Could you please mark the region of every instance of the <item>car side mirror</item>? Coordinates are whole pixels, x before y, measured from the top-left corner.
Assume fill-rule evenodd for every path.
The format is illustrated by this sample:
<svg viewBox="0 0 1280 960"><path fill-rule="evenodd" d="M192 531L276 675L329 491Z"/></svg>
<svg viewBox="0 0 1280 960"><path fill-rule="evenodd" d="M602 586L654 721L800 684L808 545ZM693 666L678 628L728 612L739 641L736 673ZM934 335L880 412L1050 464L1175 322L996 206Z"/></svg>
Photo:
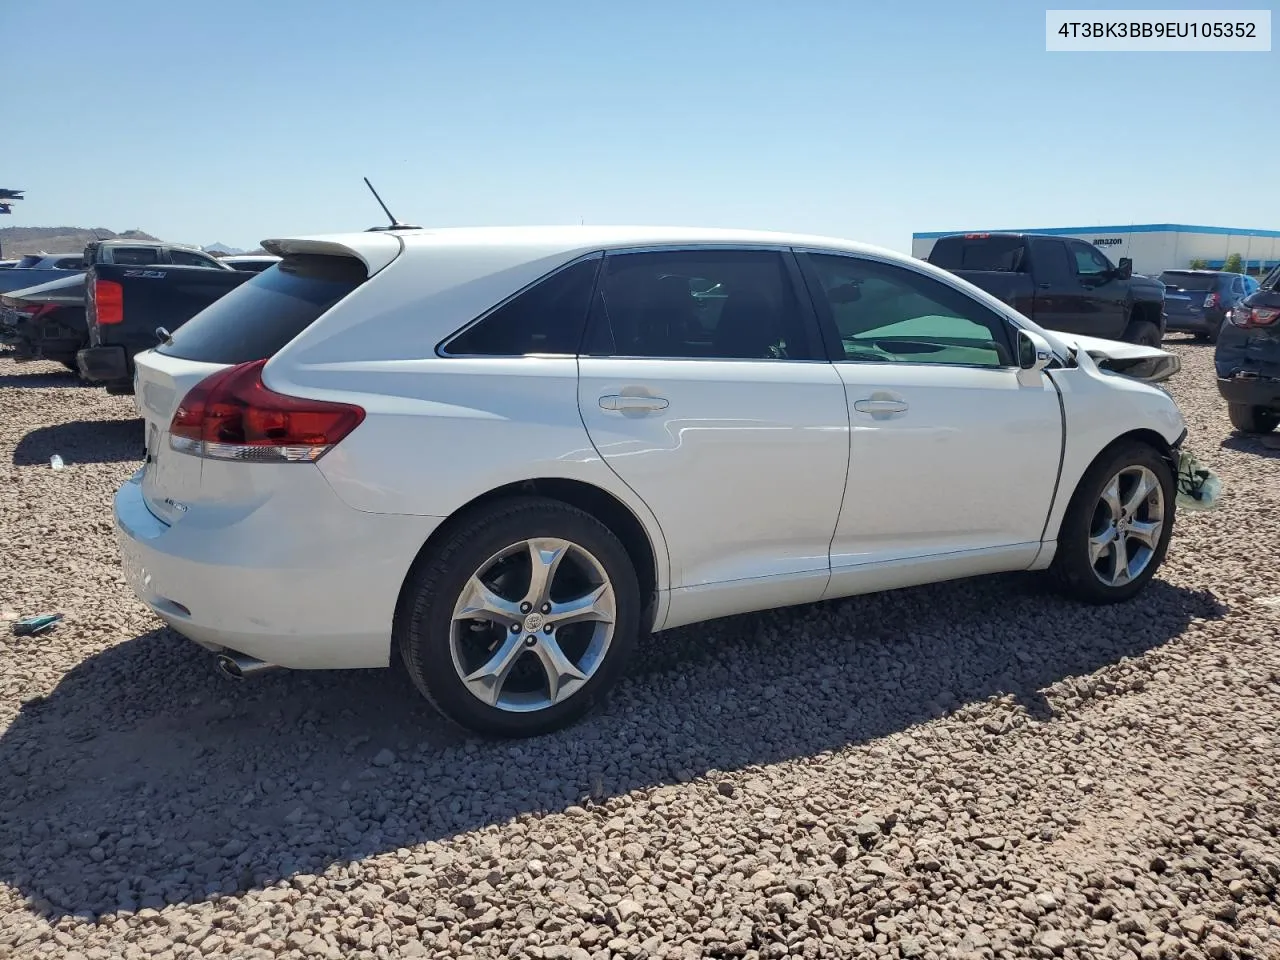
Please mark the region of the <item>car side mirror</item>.
<svg viewBox="0 0 1280 960"><path fill-rule="evenodd" d="M1038 373L1044 369L1052 362L1054 354L1051 345L1037 332L1019 328L1017 332L1017 359L1020 370L1033 374Z"/></svg>
<svg viewBox="0 0 1280 960"><path fill-rule="evenodd" d="M1120 258L1117 270L1117 274L1120 279L1128 280L1132 277L1133 267L1132 258Z"/></svg>

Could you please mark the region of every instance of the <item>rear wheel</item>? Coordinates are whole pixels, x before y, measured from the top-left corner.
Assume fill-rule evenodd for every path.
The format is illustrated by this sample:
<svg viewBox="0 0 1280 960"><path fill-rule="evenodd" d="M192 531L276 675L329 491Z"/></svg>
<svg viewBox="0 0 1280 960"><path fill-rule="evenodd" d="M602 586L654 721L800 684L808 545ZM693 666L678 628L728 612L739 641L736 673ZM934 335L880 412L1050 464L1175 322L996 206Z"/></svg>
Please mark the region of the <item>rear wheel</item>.
<svg viewBox="0 0 1280 960"><path fill-rule="evenodd" d="M397 642L408 673L417 687L443 715L466 728L486 735L522 737L551 732L580 718L616 680L637 641L640 610L639 586L631 560L616 535L589 514L557 501L523 497L486 508L456 524L445 540L419 563L407 583L396 625Z"/></svg>
<svg viewBox="0 0 1280 960"><path fill-rule="evenodd" d="M1255 434L1264 434L1272 432L1280 422L1280 412L1263 407L1243 404L1229 403L1228 408L1228 415L1233 426L1241 432Z"/></svg>
<svg viewBox="0 0 1280 960"><path fill-rule="evenodd" d="M1060 590L1073 598L1098 605L1127 600L1140 592L1154 575L1165 555L1173 525L1175 492L1173 473L1168 463L1153 447L1138 441L1125 441L1104 454L1086 472L1073 496L1061 526L1055 557L1050 571Z"/></svg>

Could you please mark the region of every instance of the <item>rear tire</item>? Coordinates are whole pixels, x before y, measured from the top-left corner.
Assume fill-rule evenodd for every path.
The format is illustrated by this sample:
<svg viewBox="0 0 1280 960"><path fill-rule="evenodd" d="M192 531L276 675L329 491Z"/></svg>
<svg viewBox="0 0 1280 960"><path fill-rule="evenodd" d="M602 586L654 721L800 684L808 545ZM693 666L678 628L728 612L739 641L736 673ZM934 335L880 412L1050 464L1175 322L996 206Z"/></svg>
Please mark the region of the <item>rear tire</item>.
<svg viewBox="0 0 1280 960"><path fill-rule="evenodd" d="M1175 490L1172 468L1162 455L1148 444L1131 439L1117 444L1099 456L1085 473L1073 495L1059 531L1057 549L1049 574L1058 590L1066 596L1091 604L1109 604L1129 600L1144 588L1163 561L1173 529Z"/></svg>
<svg viewBox="0 0 1280 960"><path fill-rule="evenodd" d="M1239 431L1249 434L1266 434L1275 430L1280 421L1280 412L1262 407L1242 404L1228 403L1228 415L1233 426Z"/></svg>
<svg viewBox="0 0 1280 960"><path fill-rule="evenodd" d="M405 585L395 624L396 643L412 682L445 717L470 731L496 737L526 737L544 734L569 725L586 714L617 679L634 649L639 631L641 602L636 572L624 547L611 531L588 513L553 499L526 497L499 502L457 520L439 543L419 560Z"/></svg>
<svg viewBox="0 0 1280 960"><path fill-rule="evenodd" d="M1157 347L1161 346L1162 338L1160 328L1155 323L1144 320L1133 320L1130 324L1125 336L1125 341L1144 346Z"/></svg>

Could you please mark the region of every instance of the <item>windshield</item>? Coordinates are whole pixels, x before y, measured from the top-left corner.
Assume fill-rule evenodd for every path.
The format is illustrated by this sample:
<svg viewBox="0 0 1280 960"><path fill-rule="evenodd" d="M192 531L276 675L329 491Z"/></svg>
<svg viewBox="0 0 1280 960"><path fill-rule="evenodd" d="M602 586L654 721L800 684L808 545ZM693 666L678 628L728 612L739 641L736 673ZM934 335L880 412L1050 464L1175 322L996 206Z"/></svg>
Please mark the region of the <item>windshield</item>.
<svg viewBox="0 0 1280 960"><path fill-rule="evenodd" d="M1160 279L1168 287L1176 291L1201 292L1214 290L1217 282L1217 274L1202 274L1173 271L1167 271L1161 274Z"/></svg>
<svg viewBox="0 0 1280 960"><path fill-rule="evenodd" d="M28 255L21 258L14 266L19 269L35 267L44 258L39 255Z"/></svg>

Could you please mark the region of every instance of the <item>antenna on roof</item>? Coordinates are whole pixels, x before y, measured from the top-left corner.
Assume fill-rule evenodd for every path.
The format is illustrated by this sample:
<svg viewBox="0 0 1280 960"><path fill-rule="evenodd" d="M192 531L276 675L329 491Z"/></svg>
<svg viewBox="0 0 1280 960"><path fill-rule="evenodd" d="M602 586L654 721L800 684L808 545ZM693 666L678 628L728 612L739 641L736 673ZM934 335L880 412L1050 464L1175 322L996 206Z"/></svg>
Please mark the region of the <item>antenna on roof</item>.
<svg viewBox="0 0 1280 960"><path fill-rule="evenodd" d="M422 229L419 226L403 223L397 220L383 201L367 177L363 180L390 221L390 225L385 227L375 227L369 228L369 231L378 231L408 229Z"/></svg>

